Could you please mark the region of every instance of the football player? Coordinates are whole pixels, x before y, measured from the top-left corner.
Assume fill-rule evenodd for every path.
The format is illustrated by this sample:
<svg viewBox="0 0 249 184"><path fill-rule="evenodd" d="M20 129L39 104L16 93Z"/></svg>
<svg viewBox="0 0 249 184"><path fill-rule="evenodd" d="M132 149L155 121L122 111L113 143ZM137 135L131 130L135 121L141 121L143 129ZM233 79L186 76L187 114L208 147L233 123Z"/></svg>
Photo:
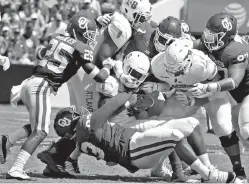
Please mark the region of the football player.
<svg viewBox="0 0 249 184"><path fill-rule="evenodd" d="M96 111L85 116L79 117L76 130L76 139L77 147L73 152L65 163L66 167L71 161L76 159L80 156L81 152L110 163L118 164L125 168L129 171L133 173L140 169L148 169L153 167L162 157L166 157L175 149L181 158L190 165L192 169L199 173L204 181L215 182L224 182L228 183L233 182L241 182L236 177L235 173L218 171L217 169L211 170L206 167L202 163L187 144L183 144L183 140L191 135L199 123L197 119L191 117L182 119L177 119L168 121L168 118L154 119L154 126L142 132L139 132L132 128L127 128L119 124L111 125L108 121L116 112L123 108L128 108L139 103L139 95L120 93L112 98Z"/></svg>
<svg viewBox="0 0 249 184"><path fill-rule="evenodd" d="M50 98L50 93L56 93L63 83L70 79L77 71L81 66L91 78L99 82L104 82L109 75L110 71L110 65L105 65L105 67L100 70L92 63L93 59L93 51L92 46L96 44L97 26L94 20L90 17L78 16L74 16L69 21L67 28L68 34L66 35L55 34L50 41L48 47L39 49L37 53L37 58L41 60L33 75L22 83L20 91L20 98L26 106L30 115L30 127L27 140L24 143L18 156L12 167L6 177L8 179L13 178L27 180L31 178L23 171L23 168L29 158L47 135L49 130L51 109ZM7 144L11 141L8 141L8 136L2 136L1 143L1 155L2 163L4 163L6 159L6 150Z"/></svg>
<svg viewBox="0 0 249 184"><path fill-rule="evenodd" d="M247 111L248 102L247 98L248 92L248 81L249 77L248 66L248 45L238 34L237 25L237 21L235 17L227 13L219 13L214 15L208 20L203 34L197 45L197 48L205 50L214 60L227 74L221 79L217 81L205 84L199 83L195 84L195 87L190 90L193 96L198 97L209 92L222 92L229 91L233 98L241 105L239 113L239 119L240 133L243 139L245 140L249 138ZM242 166L240 157L239 140L231 125L231 106L228 105L222 116L230 117L227 121L223 120L223 126L229 131L223 132L227 135L220 136L221 143L229 156L232 163L234 172L242 178L245 178L244 168ZM214 128L215 133L216 129ZM225 104L223 106L224 109Z"/></svg>

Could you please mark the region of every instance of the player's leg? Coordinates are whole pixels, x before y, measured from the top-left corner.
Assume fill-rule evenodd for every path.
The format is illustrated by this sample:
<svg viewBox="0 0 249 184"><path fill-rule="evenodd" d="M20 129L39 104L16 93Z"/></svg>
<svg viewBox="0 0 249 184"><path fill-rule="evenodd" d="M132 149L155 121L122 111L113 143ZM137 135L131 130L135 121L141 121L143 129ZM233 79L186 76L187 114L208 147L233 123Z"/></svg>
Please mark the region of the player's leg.
<svg viewBox="0 0 249 184"><path fill-rule="evenodd" d="M236 177L235 173L231 172L225 172L214 169L212 170L205 166L201 161L195 154L191 148L186 142L182 141L181 141L176 145L175 149L177 153L181 160L182 160L188 164L192 170L196 171L202 177L202 181L203 180L207 182L218 183L236 183L236 182L240 183L242 182L238 179Z"/></svg>
<svg viewBox="0 0 249 184"><path fill-rule="evenodd" d="M174 129L170 129L166 126L162 126L158 127L147 130L145 132L139 133L138 132L133 135L130 142L130 153L132 164L133 165L141 169L147 169L155 166L158 161L163 157L168 156L179 142L184 139L184 134L178 130ZM191 149L179 149L183 146L180 144L178 147L177 151L182 152L180 156L184 155L184 161L191 165L202 177L202 178L206 180L210 180L214 182L232 182L235 178L235 174L231 173L216 171L218 170L211 171L204 165L200 161ZM193 121L193 124L198 122L198 120L191 118L186 118L185 121Z"/></svg>
<svg viewBox="0 0 249 184"><path fill-rule="evenodd" d="M25 124L21 129L17 129L17 130L11 133L4 135L1 136L0 141L0 163L4 164L6 161L7 153L8 151L11 147L13 145L18 141L22 139L26 138L31 135L32 130L31 129L31 125L29 124Z"/></svg>
<svg viewBox="0 0 249 184"><path fill-rule="evenodd" d="M185 120L186 118L174 120L172 120L169 121L164 125L161 126L167 126L167 127L172 129L176 129L182 132L187 139L189 143L193 149L195 153L203 163L203 164L209 168L213 168L213 167L210 162L207 152L207 150L203 135L200 125L198 124L192 119L195 119L190 117L186 119L190 120L188 121Z"/></svg>
<svg viewBox="0 0 249 184"><path fill-rule="evenodd" d="M243 140L247 140L248 142L249 138L249 112L248 114L249 110L249 95L247 96L246 96L240 106L238 121L240 130L241 138L242 136Z"/></svg>
<svg viewBox="0 0 249 184"><path fill-rule="evenodd" d="M210 117L214 132L219 138L222 146L226 152L230 159L233 166L233 169L235 173L239 176L245 176L244 168L242 167L240 151L239 139L235 132L233 128L232 121L232 115L231 108L232 110L231 104L227 95L227 93L217 93L216 95L212 97L211 102L204 107L207 111Z"/></svg>
<svg viewBox="0 0 249 184"><path fill-rule="evenodd" d="M24 103L29 111L30 115L30 119L32 130L33 130L31 134L25 142L21 148L20 152L17 157L17 158L12 167L8 173L6 178L27 179L31 179L23 170L24 167L29 158L33 153L39 145L46 137L49 130L50 120L51 109L50 96L50 88L47 81L46 82L43 78L33 77L27 82L26 89L22 93L21 98L24 99Z"/></svg>
<svg viewBox="0 0 249 184"><path fill-rule="evenodd" d="M75 145L75 140L71 138L73 137L71 136L65 135L64 137L60 138L57 142L52 144L48 149L38 154L37 156L43 163L47 164L47 166L44 171L44 174L47 175L55 177L71 177L64 169L64 164L67 159L71 153L72 153L76 146ZM77 160L73 163L73 167L76 173L79 173L78 163Z"/></svg>

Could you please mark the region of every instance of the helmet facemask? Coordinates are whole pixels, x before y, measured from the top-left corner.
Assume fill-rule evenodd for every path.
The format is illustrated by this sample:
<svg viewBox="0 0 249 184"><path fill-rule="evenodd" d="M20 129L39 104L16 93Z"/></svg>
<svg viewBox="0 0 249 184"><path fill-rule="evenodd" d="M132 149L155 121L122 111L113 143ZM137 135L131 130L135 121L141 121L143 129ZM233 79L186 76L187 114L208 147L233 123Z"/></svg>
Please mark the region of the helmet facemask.
<svg viewBox="0 0 249 184"><path fill-rule="evenodd" d="M84 34L83 32L83 36L87 39L87 44L93 49L96 47L97 43L96 38L98 34L98 33L97 29L96 31L91 31L90 30L86 31Z"/></svg>
<svg viewBox="0 0 249 184"><path fill-rule="evenodd" d="M136 29L142 24L147 21L151 18L151 13L150 13L134 12L132 15L133 17L131 21L131 26Z"/></svg>
<svg viewBox="0 0 249 184"><path fill-rule="evenodd" d="M211 51L215 51L220 49L224 47L225 45L224 41L222 40L226 35L226 33L225 32L221 32L217 33L213 32L206 28L204 31L202 38L207 49Z"/></svg>
<svg viewBox="0 0 249 184"><path fill-rule="evenodd" d="M168 45L173 41L174 41L174 37L172 35L165 33L164 35L159 29L158 27L156 30L156 33L154 39L154 43L155 47L158 52L162 52L166 50Z"/></svg>
<svg viewBox="0 0 249 184"><path fill-rule="evenodd" d="M90 30L89 31L87 27L85 30L82 30L83 34L78 32L76 33L75 29L73 29L74 38L77 40L81 41L86 44L88 44L93 50L96 47L97 43L96 38L98 34L98 30L94 31ZM82 36L79 36L79 34L82 34Z"/></svg>
<svg viewBox="0 0 249 184"><path fill-rule="evenodd" d="M132 81L133 82L126 82L124 85L129 88L136 88L142 83L143 83L146 78L147 78L148 74L144 74L140 72L133 68L129 65L126 70L128 71L126 72L125 73L125 74L130 76Z"/></svg>

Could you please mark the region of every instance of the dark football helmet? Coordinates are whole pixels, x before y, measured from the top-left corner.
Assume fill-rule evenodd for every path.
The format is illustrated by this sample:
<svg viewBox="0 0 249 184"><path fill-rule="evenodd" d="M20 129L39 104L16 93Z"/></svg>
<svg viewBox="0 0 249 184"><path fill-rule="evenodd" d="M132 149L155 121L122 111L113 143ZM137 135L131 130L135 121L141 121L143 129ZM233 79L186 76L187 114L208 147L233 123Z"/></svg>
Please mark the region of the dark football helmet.
<svg viewBox="0 0 249 184"><path fill-rule="evenodd" d="M96 38L98 34L98 31L96 23L94 19L87 14L85 16L81 15L77 15L70 18L67 27L67 31L70 35L71 37L84 43L89 45L90 47L95 48L95 47L97 43Z"/></svg>
<svg viewBox="0 0 249 184"><path fill-rule="evenodd" d="M154 39L154 43L155 47L158 52L162 52L166 50L167 46L176 38L180 38L182 35L182 22L178 19L174 17L170 16L168 17L159 23L158 27L157 27Z"/></svg>
<svg viewBox="0 0 249 184"><path fill-rule="evenodd" d="M59 111L56 115L55 119L54 120L54 129L58 136L63 137L64 137L65 134L69 134L72 135L75 133L75 129L79 119L81 116L81 114L77 112L75 106L71 106L71 107L64 108Z"/></svg>
<svg viewBox="0 0 249 184"><path fill-rule="evenodd" d="M203 41L207 49L211 51L215 51L223 48L226 47L233 38L237 33L237 22L236 18L232 15L227 13L218 13L214 15L207 21L206 27L202 36Z"/></svg>

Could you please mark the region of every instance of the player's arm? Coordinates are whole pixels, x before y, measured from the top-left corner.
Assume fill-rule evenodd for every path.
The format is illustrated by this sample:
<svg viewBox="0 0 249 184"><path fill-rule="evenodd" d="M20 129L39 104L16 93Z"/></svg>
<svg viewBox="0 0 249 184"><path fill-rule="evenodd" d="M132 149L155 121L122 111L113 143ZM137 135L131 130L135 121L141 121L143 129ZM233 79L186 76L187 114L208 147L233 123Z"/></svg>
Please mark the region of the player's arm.
<svg viewBox="0 0 249 184"><path fill-rule="evenodd" d="M176 94L176 98L185 106L202 106L208 103L209 103L209 97L201 98L196 98L191 96L190 98L187 94L187 93L179 91L177 91Z"/></svg>
<svg viewBox="0 0 249 184"><path fill-rule="evenodd" d="M100 70L98 67L91 63L85 63L87 64L83 64L82 67L86 73L87 73L89 77L93 79L97 82L101 83L105 82L105 81L108 77L110 74L110 69L111 69L109 65L106 65Z"/></svg>
<svg viewBox="0 0 249 184"><path fill-rule="evenodd" d="M111 118L116 111L124 106L128 106L127 107L131 104L130 103L129 101L132 95L127 93L119 93L119 94L113 97L97 110L94 112L91 118L91 126L90 124L91 129L95 131L102 127L106 122L107 120Z"/></svg>
<svg viewBox="0 0 249 184"><path fill-rule="evenodd" d="M248 60L249 59L245 58L244 59L240 61L234 62L228 67L228 78L226 78L217 82L209 83L208 86L207 91L210 92L229 91L237 88L243 79L247 65L248 65Z"/></svg>
<svg viewBox="0 0 249 184"><path fill-rule="evenodd" d="M196 97L198 97L209 92L217 92L228 91L236 89L239 85L242 80L243 80L246 68L248 64L248 55L247 53L245 54L241 54L235 59L233 59L228 67L228 78L226 78L217 82L213 82L205 84L201 83L199 83L195 84L193 88L188 91L193 93L191 94Z"/></svg>

